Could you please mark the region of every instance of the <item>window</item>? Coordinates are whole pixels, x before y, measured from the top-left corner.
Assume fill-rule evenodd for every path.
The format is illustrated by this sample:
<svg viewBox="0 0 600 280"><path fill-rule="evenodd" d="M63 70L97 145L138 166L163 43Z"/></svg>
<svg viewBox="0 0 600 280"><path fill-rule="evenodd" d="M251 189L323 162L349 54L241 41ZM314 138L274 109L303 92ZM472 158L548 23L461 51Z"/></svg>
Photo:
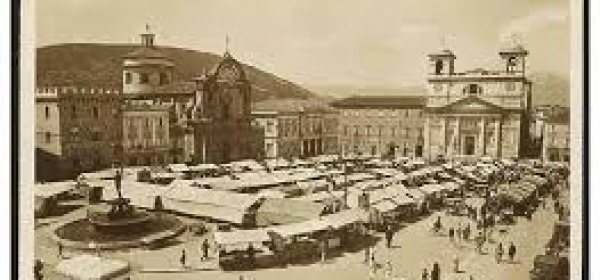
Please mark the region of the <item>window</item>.
<svg viewBox="0 0 600 280"><path fill-rule="evenodd" d="M392 137L395 137L396 135L396 127L391 127L391 133Z"/></svg>
<svg viewBox="0 0 600 280"><path fill-rule="evenodd" d="M72 117L75 118L77 117L77 111L76 106L73 105L71 109L72 109Z"/></svg>
<svg viewBox="0 0 600 280"><path fill-rule="evenodd" d="M46 132L45 135L45 143L50 143L51 141L51 134L50 132Z"/></svg>
<svg viewBox="0 0 600 280"><path fill-rule="evenodd" d="M99 115L98 112L98 108L94 106L92 111L93 113L93 117L96 119L98 119Z"/></svg>
<svg viewBox="0 0 600 280"><path fill-rule="evenodd" d="M435 84L434 87L434 91L437 92L438 92L442 91L443 88L441 84Z"/></svg>
<svg viewBox="0 0 600 280"><path fill-rule="evenodd" d="M366 128L365 132L367 136L371 135L371 125L367 125Z"/></svg>
<svg viewBox="0 0 600 280"><path fill-rule="evenodd" d="M380 125L378 128L378 135L381 137L383 134L383 126Z"/></svg>
<svg viewBox="0 0 600 280"><path fill-rule="evenodd" d="M476 84L469 84L467 88L466 87L467 93L472 94L478 94L482 93L482 90L480 86Z"/></svg>
<svg viewBox="0 0 600 280"><path fill-rule="evenodd" d="M507 82L505 85L506 92L507 91L514 91L515 89L515 83L513 82Z"/></svg>
<svg viewBox="0 0 600 280"><path fill-rule="evenodd" d="M443 66L443 61L441 60L436 60L435 65L435 74L437 75L442 74L443 67L444 65Z"/></svg>
<svg viewBox="0 0 600 280"><path fill-rule="evenodd" d="M168 78L168 77L167 73L160 73L159 77L159 81L160 85L168 84L169 83Z"/></svg>
<svg viewBox="0 0 600 280"><path fill-rule="evenodd" d="M92 132L91 136L91 140L94 141L100 141L100 133L97 131L93 131L95 132Z"/></svg>
<svg viewBox="0 0 600 280"><path fill-rule="evenodd" d="M143 84L148 84L149 82L149 74L147 73L140 73L140 83Z"/></svg>
<svg viewBox="0 0 600 280"><path fill-rule="evenodd" d="M130 72L126 72L125 75L125 84L131 84L132 82L132 74Z"/></svg>
<svg viewBox="0 0 600 280"><path fill-rule="evenodd" d="M348 127L349 126L345 125L343 127L343 135L347 136L348 134Z"/></svg>
<svg viewBox="0 0 600 280"><path fill-rule="evenodd" d="M163 119L161 118L159 118L159 126L161 126L162 128L163 123Z"/></svg>

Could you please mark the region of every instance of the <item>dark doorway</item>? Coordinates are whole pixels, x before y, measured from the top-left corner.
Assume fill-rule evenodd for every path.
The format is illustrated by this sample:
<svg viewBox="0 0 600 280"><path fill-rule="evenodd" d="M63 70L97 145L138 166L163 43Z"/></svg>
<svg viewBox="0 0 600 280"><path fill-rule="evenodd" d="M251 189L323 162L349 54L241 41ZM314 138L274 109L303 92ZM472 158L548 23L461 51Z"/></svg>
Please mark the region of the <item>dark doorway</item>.
<svg viewBox="0 0 600 280"><path fill-rule="evenodd" d="M473 136L466 136L464 140L465 140L464 145L464 151L465 155L474 155L475 153L475 137Z"/></svg>
<svg viewBox="0 0 600 280"><path fill-rule="evenodd" d="M423 147L421 145L417 145L415 149L415 156L418 157L422 157Z"/></svg>

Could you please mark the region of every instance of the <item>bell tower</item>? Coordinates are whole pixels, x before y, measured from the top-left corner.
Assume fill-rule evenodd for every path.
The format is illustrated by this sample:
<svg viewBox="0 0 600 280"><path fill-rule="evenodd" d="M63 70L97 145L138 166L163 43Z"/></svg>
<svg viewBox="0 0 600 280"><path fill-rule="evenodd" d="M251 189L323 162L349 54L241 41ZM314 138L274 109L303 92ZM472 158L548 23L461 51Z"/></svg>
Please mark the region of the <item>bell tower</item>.
<svg viewBox="0 0 600 280"><path fill-rule="evenodd" d="M430 54L429 53L428 57L430 61L429 74L432 75L454 75L454 62L456 58L453 52L447 49L445 49L439 52Z"/></svg>
<svg viewBox="0 0 600 280"><path fill-rule="evenodd" d="M505 67L505 71L507 74L518 75L525 75L526 67L526 58L529 52L518 42L517 38L513 35L512 41L509 47L502 49L499 53L500 57L504 62Z"/></svg>

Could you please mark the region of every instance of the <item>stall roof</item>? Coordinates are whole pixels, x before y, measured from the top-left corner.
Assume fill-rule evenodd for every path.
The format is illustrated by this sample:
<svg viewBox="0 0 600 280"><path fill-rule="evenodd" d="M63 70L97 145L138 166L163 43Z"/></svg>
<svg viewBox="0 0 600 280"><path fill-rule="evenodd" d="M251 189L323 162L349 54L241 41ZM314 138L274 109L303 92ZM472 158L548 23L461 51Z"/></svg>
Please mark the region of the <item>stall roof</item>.
<svg viewBox="0 0 600 280"><path fill-rule="evenodd" d="M35 189L34 193L35 197L47 198L71 191L75 188L75 182L71 181L62 181L60 182L38 183L35 184Z"/></svg>
<svg viewBox="0 0 600 280"><path fill-rule="evenodd" d="M318 217L322 214L326 206L325 204L308 201L290 199L286 198L266 198L262 203L257 210L256 219L257 226L261 226L275 224L285 224L307 220Z"/></svg>
<svg viewBox="0 0 600 280"><path fill-rule="evenodd" d="M382 213L390 212L391 211L396 209L398 205L390 200L386 199L384 200L382 200L370 206Z"/></svg>
<svg viewBox="0 0 600 280"><path fill-rule="evenodd" d="M260 228L258 229L241 230L227 231L218 231L214 232L214 240L216 244L223 245L232 245L252 243L260 243L265 242L271 240L267 232L269 230L266 228Z"/></svg>
<svg viewBox="0 0 600 280"><path fill-rule="evenodd" d="M130 268L128 263L122 260L108 259L97 256L86 254L74 256L68 259L61 260L56 267L56 271L68 277L75 279L107 279L127 273Z"/></svg>
<svg viewBox="0 0 600 280"><path fill-rule="evenodd" d="M248 213L245 209L229 207L220 205L197 203L190 201L186 201L171 199L163 199L163 204L166 209L189 215L200 217L208 218L240 225L244 223L244 216Z"/></svg>
<svg viewBox="0 0 600 280"><path fill-rule="evenodd" d="M431 194L439 192L443 190L443 186L442 186L438 184L428 184L421 187L420 186L420 190L430 195Z"/></svg>
<svg viewBox="0 0 600 280"><path fill-rule="evenodd" d="M169 170L173 172L185 172L189 171L189 169L186 164L169 164L168 167Z"/></svg>
<svg viewBox="0 0 600 280"><path fill-rule="evenodd" d="M202 189L194 187L178 187L172 191L166 192L164 197L174 200L199 204L206 204L218 206L228 207L245 211L260 200L262 200L260 196L253 194L247 194L223 191L218 190Z"/></svg>

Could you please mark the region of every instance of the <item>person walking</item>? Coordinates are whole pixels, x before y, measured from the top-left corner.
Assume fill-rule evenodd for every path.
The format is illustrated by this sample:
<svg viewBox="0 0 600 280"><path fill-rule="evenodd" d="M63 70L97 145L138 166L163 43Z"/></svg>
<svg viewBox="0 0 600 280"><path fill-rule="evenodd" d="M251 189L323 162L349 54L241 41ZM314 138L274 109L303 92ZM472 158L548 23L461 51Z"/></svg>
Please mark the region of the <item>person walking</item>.
<svg viewBox="0 0 600 280"><path fill-rule="evenodd" d="M364 262L365 264L369 264L370 256L370 251L371 247L369 246L365 248L365 257Z"/></svg>
<svg viewBox="0 0 600 280"><path fill-rule="evenodd" d="M516 252L516 247L512 241L511 243L508 250L509 259L511 263L515 260L514 259Z"/></svg>
<svg viewBox="0 0 600 280"><path fill-rule="evenodd" d="M183 268L186 268L186 252L184 248L181 253L180 259L180 263Z"/></svg>
<svg viewBox="0 0 600 280"><path fill-rule="evenodd" d="M470 224L467 224L467 225L464 231L464 238L465 240L469 240L470 236L471 228L470 229Z"/></svg>
<svg viewBox="0 0 600 280"><path fill-rule="evenodd" d="M449 230L449 237L450 241L454 241L454 229L452 226Z"/></svg>
<svg viewBox="0 0 600 280"><path fill-rule="evenodd" d="M502 259L504 251L503 247L501 242L500 242L496 250L496 262L499 263L503 260Z"/></svg>
<svg viewBox="0 0 600 280"><path fill-rule="evenodd" d="M247 249L247 255L250 267L253 269L254 269L256 263L255 260L255 254L256 252L254 248L252 243L249 243L249 245Z"/></svg>
<svg viewBox="0 0 600 280"><path fill-rule="evenodd" d="M203 243L202 244L202 249L203 253L202 260L204 260L208 259L208 256L210 245L208 241L208 239L204 239Z"/></svg>
<svg viewBox="0 0 600 280"><path fill-rule="evenodd" d="M63 256L63 247L62 243L58 242L58 257L61 259L65 258Z"/></svg>
<svg viewBox="0 0 600 280"><path fill-rule="evenodd" d="M388 223L385 234L386 240L386 242L387 248L391 248L391 245L393 237L394 232L393 234L392 226L389 224Z"/></svg>
<svg viewBox="0 0 600 280"><path fill-rule="evenodd" d="M461 240L463 236L462 235L462 226L459 222L459 224L456 230L456 240L460 242L460 240Z"/></svg>
<svg viewBox="0 0 600 280"><path fill-rule="evenodd" d="M429 274L427 268L424 268L422 273L421 275L421 279L424 280L429 280Z"/></svg>
<svg viewBox="0 0 600 280"><path fill-rule="evenodd" d="M440 280L440 274L441 274L439 265L436 261L433 265L433 267L431 273L431 280Z"/></svg>
<svg viewBox="0 0 600 280"><path fill-rule="evenodd" d="M42 273L44 265L42 261L40 259L36 259L34 266L34 276L35 280L41 280L43 279L43 275Z"/></svg>
<svg viewBox="0 0 600 280"><path fill-rule="evenodd" d="M459 260L458 256L455 256L454 261L454 271L455 273L459 273L460 271L459 264Z"/></svg>

